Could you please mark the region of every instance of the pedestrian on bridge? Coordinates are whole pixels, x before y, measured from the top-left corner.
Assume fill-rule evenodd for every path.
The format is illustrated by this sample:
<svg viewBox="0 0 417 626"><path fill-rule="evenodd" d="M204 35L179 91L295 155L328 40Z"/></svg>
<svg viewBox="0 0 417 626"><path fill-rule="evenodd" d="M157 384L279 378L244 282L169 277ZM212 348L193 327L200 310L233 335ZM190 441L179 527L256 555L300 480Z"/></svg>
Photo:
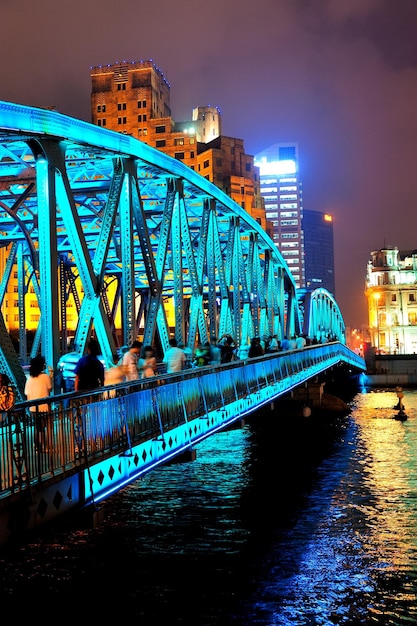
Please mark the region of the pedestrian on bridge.
<svg viewBox="0 0 417 626"><path fill-rule="evenodd" d="M248 355L250 358L254 357L263 356L264 354L264 349L262 348L261 341L259 337L253 337L251 340L251 344L249 350Z"/></svg>
<svg viewBox="0 0 417 626"><path fill-rule="evenodd" d="M98 342L94 339L92 339L88 342L87 349L87 354L79 359L75 368L75 380L74 387L75 391L93 390L102 387L104 384L104 366L98 357L100 351Z"/></svg>
<svg viewBox="0 0 417 626"><path fill-rule="evenodd" d="M185 368L186 364L186 357L184 351L179 347L176 338L171 338L169 341L169 347L165 353L163 359L163 364L165 364L167 373L172 373L179 372Z"/></svg>
<svg viewBox="0 0 417 626"><path fill-rule="evenodd" d="M30 364L29 377L26 382L24 392L28 400L35 400L50 396L52 389L52 381L53 371L50 367L49 373L45 373L46 363L44 356L37 356L32 358ZM38 452L46 452L53 448L53 424L48 403L31 406L29 410L34 419L35 425L35 447Z"/></svg>
<svg viewBox="0 0 417 626"><path fill-rule="evenodd" d="M235 358L236 354L236 350L237 346L233 338L228 334L224 334L220 339L218 344L220 348L221 352L221 363L229 363Z"/></svg>
<svg viewBox="0 0 417 626"><path fill-rule="evenodd" d="M193 364L194 366L199 367L205 366L210 364L210 345L207 341L204 345L199 343L194 353L194 357Z"/></svg>
<svg viewBox="0 0 417 626"><path fill-rule="evenodd" d="M210 364L215 365L217 365L221 363L221 350L216 341L212 340L210 343Z"/></svg>
<svg viewBox="0 0 417 626"><path fill-rule="evenodd" d="M138 362L139 356L141 349L141 345L139 341L135 340L131 345L129 349L124 355L122 360L122 364L126 367L126 381L132 381L140 379L140 373L138 367Z"/></svg>
<svg viewBox="0 0 417 626"><path fill-rule="evenodd" d="M145 346L143 349L143 355L138 364L139 371L141 371L141 378L148 378L156 376L158 374L157 363L155 352L152 346Z"/></svg>
<svg viewBox="0 0 417 626"><path fill-rule="evenodd" d="M297 349L301 349L305 347L306 345L306 340L305 335L301 334L298 334L296 338L296 347Z"/></svg>
<svg viewBox="0 0 417 626"><path fill-rule="evenodd" d="M124 382L126 378L126 366L119 362L118 354L114 355L114 365L111 367L105 370L104 377L104 386L113 386L120 383ZM108 397L116 397L116 390L114 389L108 392Z"/></svg>
<svg viewBox="0 0 417 626"><path fill-rule="evenodd" d="M268 353L279 352L281 349L281 344L279 340L278 339L276 334L273 335L269 337L269 344L267 349L266 352Z"/></svg>

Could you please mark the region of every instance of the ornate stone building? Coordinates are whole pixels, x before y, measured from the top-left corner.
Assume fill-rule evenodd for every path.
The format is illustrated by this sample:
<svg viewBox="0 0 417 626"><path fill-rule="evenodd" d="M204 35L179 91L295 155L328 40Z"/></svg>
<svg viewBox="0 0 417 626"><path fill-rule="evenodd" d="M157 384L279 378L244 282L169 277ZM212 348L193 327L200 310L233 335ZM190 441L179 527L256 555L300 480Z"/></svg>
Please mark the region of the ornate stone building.
<svg viewBox="0 0 417 626"><path fill-rule="evenodd" d="M396 247L389 247L371 252L371 257L367 265L365 294L368 302L369 326L371 343L377 354L417 354L417 250L405 250L401 251Z"/></svg>

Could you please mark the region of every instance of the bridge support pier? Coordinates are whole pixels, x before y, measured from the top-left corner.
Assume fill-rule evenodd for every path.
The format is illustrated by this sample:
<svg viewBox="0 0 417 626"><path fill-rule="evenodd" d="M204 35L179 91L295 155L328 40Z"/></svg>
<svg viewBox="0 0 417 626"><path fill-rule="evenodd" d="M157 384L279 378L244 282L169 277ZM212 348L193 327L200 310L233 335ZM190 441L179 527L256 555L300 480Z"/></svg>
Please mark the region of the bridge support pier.
<svg viewBox="0 0 417 626"><path fill-rule="evenodd" d="M166 463L170 464L185 463L192 461L195 461L197 457L197 453L195 448L189 448L172 458L171 460Z"/></svg>
<svg viewBox="0 0 417 626"><path fill-rule="evenodd" d="M322 395L323 397L325 383L313 382L307 381L304 385L299 387L293 391L293 397L294 399L311 408L314 407L320 407L322 403Z"/></svg>

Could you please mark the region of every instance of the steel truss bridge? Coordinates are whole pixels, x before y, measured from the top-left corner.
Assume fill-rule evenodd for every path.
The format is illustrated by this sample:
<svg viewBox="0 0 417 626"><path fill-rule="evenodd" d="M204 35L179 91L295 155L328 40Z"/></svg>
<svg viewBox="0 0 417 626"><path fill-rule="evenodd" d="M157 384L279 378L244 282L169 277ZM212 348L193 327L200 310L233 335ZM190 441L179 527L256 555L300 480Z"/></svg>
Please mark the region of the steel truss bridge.
<svg viewBox="0 0 417 626"><path fill-rule="evenodd" d="M0 367L12 380L22 401L25 378L23 367L40 351L55 369L61 356L67 354L70 334L75 354L82 354L92 333L98 338L106 365L111 365L118 345L128 345L140 335L144 345L157 345L162 353L166 350L173 327L177 340L193 349L197 342L209 342L228 332L239 346L248 344L252 336L277 335L279 339L305 333L320 340L329 335L345 344L345 327L339 307L332 295L322 288L311 293L297 292L290 270L271 239L248 213L207 180L180 162L128 136L50 111L0 101L0 256L0 307ZM40 317L32 345L28 345L28 294L35 294ZM6 296L12 293L18 319L18 354L9 333L12 310L6 307Z"/></svg>
<svg viewBox="0 0 417 626"><path fill-rule="evenodd" d="M150 470L191 449L205 438L235 423L254 411L340 367L359 372L367 369L363 360L346 347L344 322L335 298L324 289L298 293L292 275L278 249L254 219L214 185L181 163L130 137L52 112L0 101L0 371L7 373L18 392L14 410L0 416L0 545L74 507L93 505ZM87 394L54 392L47 401L53 429L47 451L36 452L33 413L40 401L29 403L24 399L25 369L30 358L41 352L54 369L63 357L79 358L92 334L98 339L106 366L111 366L116 349L140 337L144 344L156 345L163 354L173 334L190 349L229 333L240 347L248 345L252 337L276 334L281 339L303 333L332 341L253 359L244 358L228 364L186 370L181 373L109 387ZM28 297L35 295L39 322L30 347L27 334ZM17 300L18 348L10 334L10 310ZM69 337L73 338L73 353L68 352Z"/></svg>
<svg viewBox="0 0 417 626"><path fill-rule="evenodd" d="M329 372L334 376L346 378L351 370L360 373L364 362L339 341L225 364L188 369L178 374L164 375L139 381L121 384L86 393L64 393L47 399L51 420L45 451L37 451L34 417L28 410L46 401L17 403L0 426L0 546L47 522L72 510L87 508L96 512L98 503L126 485L165 463L186 456L185 460L192 460L201 441L213 434L244 421L247 416L263 407L273 406L275 400L302 387L306 398L323 385L322 376ZM277 419L290 419L289 415L275 409Z"/></svg>

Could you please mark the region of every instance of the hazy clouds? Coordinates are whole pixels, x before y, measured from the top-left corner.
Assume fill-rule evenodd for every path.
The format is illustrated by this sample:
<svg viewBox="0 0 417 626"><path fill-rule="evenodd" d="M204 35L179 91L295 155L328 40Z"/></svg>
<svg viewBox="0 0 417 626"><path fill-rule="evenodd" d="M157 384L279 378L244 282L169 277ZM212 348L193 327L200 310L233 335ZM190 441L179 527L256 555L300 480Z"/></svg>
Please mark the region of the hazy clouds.
<svg viewBox="0 0 417 626"><path fill-rule="evenodd" d="M417 2L413 0L261 0L255 3L235 0L213 0L209 3L181 0L155 0L143 7L137 0L63 3L51 0L0 2L2 28L1 99L42 107L55 106L63 114L90 120L90 66L152 58L171 83L171 101L174 120L190 119L193 107L213 103L223 112L223 134L244 139L247 153L254 154L281 140L299 142L305 203L307 209L330 211L334 216L336 260L336 296L347 324L354 325L367 322L364 285L366 265L370 251L388 245L417 250L417 36Z"/></svg>

